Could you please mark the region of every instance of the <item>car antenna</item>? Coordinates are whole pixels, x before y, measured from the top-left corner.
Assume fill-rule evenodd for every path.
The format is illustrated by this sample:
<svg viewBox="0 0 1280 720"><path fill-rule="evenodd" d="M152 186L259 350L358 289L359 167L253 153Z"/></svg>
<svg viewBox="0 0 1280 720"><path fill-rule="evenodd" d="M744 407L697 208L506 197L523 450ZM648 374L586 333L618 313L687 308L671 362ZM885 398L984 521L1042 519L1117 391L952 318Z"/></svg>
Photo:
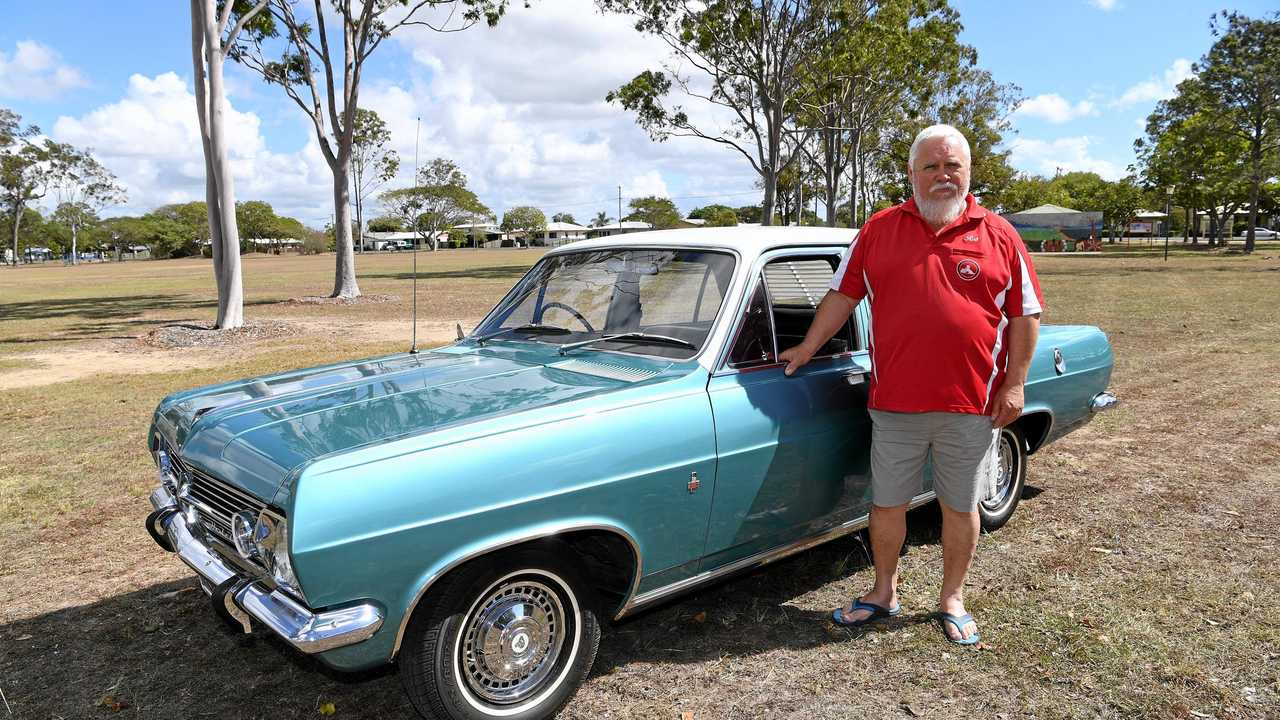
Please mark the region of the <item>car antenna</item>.
<svg viewBox="0 0 1280 720"><path fill-rule="evenodd" d="M414 216L411 220L414 232L414 239L412 253L413 258L412 313L412 339L409 354L417 355L416 336L417 322L416 318L417 310L417 282L418 278L416 257L418 249L418 239L417 234L418 218ZM418 188L418 168L419 154L420 116L418 116L415 128L415 140L413 194L415 201L417 200ZM414 207L411 201L410 207Z"/></svg>

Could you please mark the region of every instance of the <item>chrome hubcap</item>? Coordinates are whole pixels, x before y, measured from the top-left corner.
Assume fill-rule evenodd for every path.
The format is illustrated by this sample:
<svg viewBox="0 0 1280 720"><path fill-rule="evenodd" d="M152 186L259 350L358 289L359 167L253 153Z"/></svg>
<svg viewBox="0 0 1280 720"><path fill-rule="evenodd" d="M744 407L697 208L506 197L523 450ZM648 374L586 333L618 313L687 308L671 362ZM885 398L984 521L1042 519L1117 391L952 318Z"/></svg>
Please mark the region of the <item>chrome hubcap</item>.
<svg viewBox="0 0 1280 720"><path fill-rule="evenodd" d="M521 580L511 584L502 585L481 601L466 625L462 649L461 668L468 685L478 696L489 702L503 704L518 702L538 690L554 668L566 636L564 609L557 594L544 584L530 580Z"/></svg>
<svg viewBox="0 0 1280 720"><path fill-rule="evenodd" d="M1010 433L1002 432L999 439L997 455L998 460L996 490L993 496L982 503L987 509L994 510L1002 507L1008 498L1013 485L1013 475L1015 462L1013 443L1015 439Z"/></svg>

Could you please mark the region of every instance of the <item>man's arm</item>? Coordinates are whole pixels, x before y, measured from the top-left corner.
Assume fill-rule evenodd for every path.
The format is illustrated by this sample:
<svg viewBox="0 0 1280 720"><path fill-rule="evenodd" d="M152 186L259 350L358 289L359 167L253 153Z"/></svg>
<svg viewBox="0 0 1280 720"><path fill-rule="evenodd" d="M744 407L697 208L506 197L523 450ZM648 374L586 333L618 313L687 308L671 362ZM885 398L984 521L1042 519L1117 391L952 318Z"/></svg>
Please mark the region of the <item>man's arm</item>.
<svg viewBox="0 0 1280 720"><path fill-rule="evenodd" d="M820 348L837 333L848 319L856 305L856 301L840 292L833 290L829 290L819 305L814 318L801 344L783 351L779 356L779 361L786 362L785 374L789 375L807 363Z"/></svg>
<svg viewBox="0 0 1280 720"><path fill-rule="evenodd" d="M996 394L992 403L991 412L993 427L1003 427L1011 423L1021 415L1024 405L1024 387L1038 336L1041 315L1035 314L1011 318L1008 330L1008 339L1009 347L1007 361L1006 377L1002 386Z"/></svg>

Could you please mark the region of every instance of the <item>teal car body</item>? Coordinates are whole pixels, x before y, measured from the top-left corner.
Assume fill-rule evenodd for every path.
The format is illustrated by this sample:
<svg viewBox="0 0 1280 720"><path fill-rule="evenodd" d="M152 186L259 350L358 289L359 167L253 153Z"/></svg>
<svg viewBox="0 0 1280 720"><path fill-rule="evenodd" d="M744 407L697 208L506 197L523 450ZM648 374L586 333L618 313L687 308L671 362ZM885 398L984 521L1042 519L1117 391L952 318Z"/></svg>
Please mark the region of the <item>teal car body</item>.
<svg viewBox="0 0 1280 720"><path fill-rule="evenodd" d="M616 251L714 253L719 276L704 275L692 321L668 331L702 334L696 349L610 345L564 349L558 338L470 335L449 346L277 374L176 393L159 402L148 439L163 473L148 528L198 572L219 608L247 628L262 623L338 670L360 670L394 660L412 614L430 600L433 584L460 566L541 538L560 537L584 553L609 617L618 618L716 578L763 564L864 526L870 506L869 419L866 410L867 306L860 306L831 350L788 378L774 357L801 333L824 287L823 266L833 267L850 239L850 230L761 228L665 231L575 243L549 252L522 282L532 282L542 265L576 253ZM1102 331L1086 326L1044 326L1030 372L1021 429L1028 453L1080 426L1114 400L1105 392L1112 368L1112 351ZM239 503L287 523L287 540L268 563L234 536L253 522L236 518ZM618 277L644 284L647 266L623 263ZM503 304L479 328L498 327ZM917 504L932 500L927 481ZM751 333L768 326L773 339Z"/></svg>

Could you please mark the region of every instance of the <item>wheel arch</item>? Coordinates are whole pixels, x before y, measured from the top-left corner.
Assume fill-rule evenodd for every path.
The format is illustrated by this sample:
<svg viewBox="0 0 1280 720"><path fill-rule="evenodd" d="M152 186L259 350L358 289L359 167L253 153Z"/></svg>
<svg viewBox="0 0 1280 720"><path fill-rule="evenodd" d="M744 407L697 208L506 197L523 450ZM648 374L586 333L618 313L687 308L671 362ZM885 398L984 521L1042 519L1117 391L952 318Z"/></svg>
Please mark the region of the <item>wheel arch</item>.
<svg viewBox="0 0 1280 720"><path fill-rule="evenodd" d="M398 628L390 660L398 655L410 622L420 603L440 580L471 562L481 560L496 552L556 540L567 544L583 563L588 578L604 602L602 610L614 618L636 593L642 572L643 562L640 546L632 533L614 523L596 520L584 520L558 523L553 525L528 528L458 548L430 568L418 581L412 599L406 606Z"/></svg>
<svg viewBox="0 0 1280 720"><path fill-rule="evenodd" d="M1016 422L1027 444L1027 454L1031 455L1044 445L1050 435L1054 422L1054 417L1052 411L1046 408L1037 408L1026 411Z"/></svg>

